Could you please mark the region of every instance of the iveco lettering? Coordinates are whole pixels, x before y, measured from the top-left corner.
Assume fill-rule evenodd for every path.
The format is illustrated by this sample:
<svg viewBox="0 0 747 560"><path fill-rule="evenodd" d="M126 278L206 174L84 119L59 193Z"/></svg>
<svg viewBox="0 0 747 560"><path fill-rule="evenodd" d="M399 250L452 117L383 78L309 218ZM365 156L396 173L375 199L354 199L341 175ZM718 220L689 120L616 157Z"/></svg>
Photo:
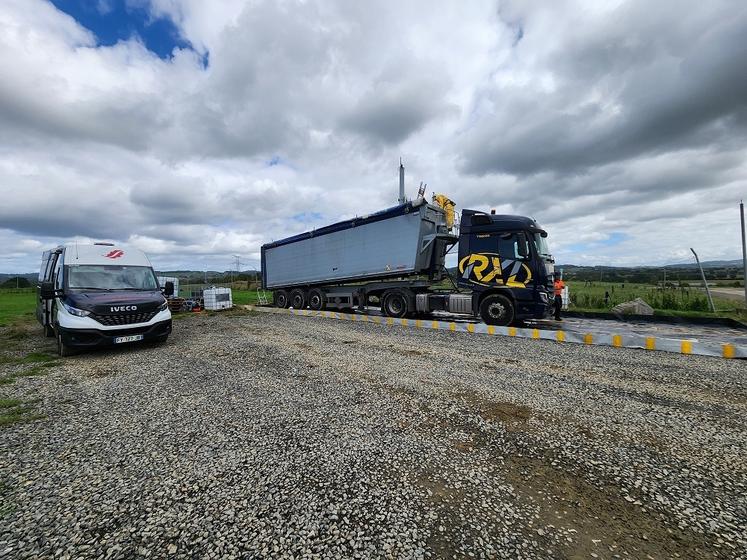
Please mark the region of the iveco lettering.
<svg viewBox="0 0 747 560"><path fill-rule="evenodd" d="M125 344L146 340L165 341L171 332L172 318L164 295L173 294L173 284L167 282L161 289L148 257L138 249L118 247L100 243L91 245L76 244L58 247L43 253L38 288L37 318L44 327L46 335L56 337L59 355L67 356L82 348Z"/></svg>

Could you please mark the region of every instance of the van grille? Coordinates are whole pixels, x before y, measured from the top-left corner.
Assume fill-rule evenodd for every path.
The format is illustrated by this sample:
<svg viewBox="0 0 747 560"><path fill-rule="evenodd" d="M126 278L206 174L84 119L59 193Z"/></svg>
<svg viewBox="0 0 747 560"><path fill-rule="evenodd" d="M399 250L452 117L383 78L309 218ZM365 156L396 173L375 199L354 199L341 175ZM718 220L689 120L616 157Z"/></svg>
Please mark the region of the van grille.
<svg viewBox="0 0 747 560"><path fill-rule="evenodd" d="M156 311L136 313L132 314L100 315L92 314L91 317L98 322L106 326L125 325L148 322L158 313L157 309Z"/></svg>

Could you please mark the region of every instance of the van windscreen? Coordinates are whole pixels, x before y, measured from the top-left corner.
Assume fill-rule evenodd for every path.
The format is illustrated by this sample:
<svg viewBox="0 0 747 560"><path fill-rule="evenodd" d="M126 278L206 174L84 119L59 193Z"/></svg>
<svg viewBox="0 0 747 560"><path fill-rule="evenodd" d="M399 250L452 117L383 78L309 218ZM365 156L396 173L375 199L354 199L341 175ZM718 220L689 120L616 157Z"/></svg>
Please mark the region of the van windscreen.
<svg viewBox="0 0 747 560"><path fill-rule="evenodd" d="M83 265L72 265L67 267L67 287L73 289L129 290L158 290L158 285L154 274L151 268L142 266Z"/></svg>

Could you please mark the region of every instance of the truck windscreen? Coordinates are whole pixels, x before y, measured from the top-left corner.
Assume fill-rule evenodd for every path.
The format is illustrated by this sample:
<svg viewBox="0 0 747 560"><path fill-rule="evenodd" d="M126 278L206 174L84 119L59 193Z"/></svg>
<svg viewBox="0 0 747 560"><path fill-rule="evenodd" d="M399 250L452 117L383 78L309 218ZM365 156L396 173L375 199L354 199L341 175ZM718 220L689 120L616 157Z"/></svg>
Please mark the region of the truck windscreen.
<svg viewBox="0 0 747 560"><path fill-rule="evenodd" d="M539 233L534 233L533 235L536 249L538 254L542 257L550 258L551 254L547 242L546 237L544 237Z"/></svg>
<svg viewBox="0 0 747 560"><path fill-rule="evenodd" d="M99 265L73 265L67 267L67 287L73 289L127 290L158 290L158 285L152 269L144 266L121 266Z"/></svg>

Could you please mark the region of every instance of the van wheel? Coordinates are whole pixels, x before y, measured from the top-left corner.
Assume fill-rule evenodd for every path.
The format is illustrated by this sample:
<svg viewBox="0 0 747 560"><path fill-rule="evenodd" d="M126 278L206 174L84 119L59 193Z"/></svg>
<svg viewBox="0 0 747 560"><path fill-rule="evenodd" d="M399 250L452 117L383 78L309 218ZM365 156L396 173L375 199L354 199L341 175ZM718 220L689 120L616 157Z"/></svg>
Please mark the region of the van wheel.
<svg viewBox="0 0 747 560"><path fill-rule="evenodd" d="M306 305L306 297L304 291L299 289L296 289L291 292L290 297L290 305L295 309L305 309Z"/></svg>
<svg viewBox="0 0 747 560"><path fill-rule="evenodd" d="M77 352L73 348L64 344L62 340L61 334L58 329L56 334L57 344L57 349L59 357L68 357L73 355Z"/></svg>
<svg viewBox="0 0 747 560"><path fill-rule="evenodd" d="M405 317L408 310L407 300L404 294L398 291L393 291L385 295L382 306L384 314L390 317L399 318Z"/></svg>
<svg viewBox="0 0 747 560"><path fill-rule="evenodd" d="M287 308L289 305L289 300L287 292L283 290L278 290L273 293L275 306L279 308Z"/></svg>
<svg viewBox="0 0 747 560"><path fill-rule="evenodd" d="M318 289L312 289L309 294L309 307L313 310L320 310L324 308L325 304L325 300L324 295L322 291Z"/></svg>
<svg viewBox="0 0 747 560"><path fill-rule="evenodd" d="M486 324L500 326L508 326L513 322L515 314L513 304L507 297L500 294L493 294L484 298L480 305L480 314L482 319Z"/></svg>

